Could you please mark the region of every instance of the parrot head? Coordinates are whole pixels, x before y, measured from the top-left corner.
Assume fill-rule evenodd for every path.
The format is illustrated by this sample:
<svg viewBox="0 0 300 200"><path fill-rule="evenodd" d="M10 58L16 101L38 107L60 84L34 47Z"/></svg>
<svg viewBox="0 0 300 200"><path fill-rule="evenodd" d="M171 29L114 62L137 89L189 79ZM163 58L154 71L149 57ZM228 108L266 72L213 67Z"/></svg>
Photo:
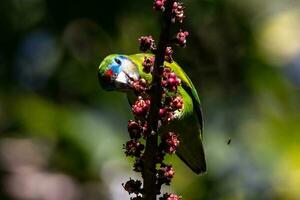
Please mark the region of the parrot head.
<svg viewBox="0 0 300 200"><path fill-rule="evenodd" d="M134 80L138 80L139 77L138 68L135 63L134 63L130 60L128 56L124 55L117 54L114 54L107 56L101 63L98 69L98 78L99 82L103 89L108 91L115 90L125 91L130 88L130 83Z"/></svg>

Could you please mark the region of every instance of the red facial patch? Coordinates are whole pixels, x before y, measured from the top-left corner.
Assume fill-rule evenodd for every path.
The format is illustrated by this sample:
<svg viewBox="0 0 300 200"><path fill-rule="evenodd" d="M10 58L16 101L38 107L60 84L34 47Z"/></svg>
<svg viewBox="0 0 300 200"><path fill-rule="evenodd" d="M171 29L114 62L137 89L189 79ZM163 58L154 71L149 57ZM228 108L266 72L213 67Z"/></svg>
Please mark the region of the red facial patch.
<svg viewBox="0 0 300 200"><path fill-rule="evenodd" d="M110 77L114 76L113 75L113 71L110 69L105 72L105 76Z"/></svg>
<svg viewBox="0 0 300 200"><path fill-rule="evenodd" d="M107 83L110 83L112 80L113 72L110 68L109 70L105 71L104 76L102 78L103 81Z"/></svg>

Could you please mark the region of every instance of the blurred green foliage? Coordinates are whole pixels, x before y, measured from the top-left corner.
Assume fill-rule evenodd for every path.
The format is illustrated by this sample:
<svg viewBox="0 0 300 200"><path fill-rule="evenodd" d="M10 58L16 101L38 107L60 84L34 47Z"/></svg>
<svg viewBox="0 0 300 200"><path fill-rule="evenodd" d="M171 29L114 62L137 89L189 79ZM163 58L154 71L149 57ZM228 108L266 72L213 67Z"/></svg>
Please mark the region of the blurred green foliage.
<svg viewBox="0 0 300 200"><path fill-rule="evenodd" d="M151 11L152 0L111 1L81 0L76 1L40 0L1 0L0 5L0 188L0 199L43 200L109 199L113 200L129 198L120 185L129 177L136 177L130 170L131 165L122 153L122 145L128 137L126 131L127 121L130 117L130 110L124 94L103 92L97 84L96 70L103 57L111 53L121 53L130 54L138 52L137 38L141 35L153 35L157 38L160 28L159 19L155 13ZM300 2L291 0L242 1L224 0L185 1L187 16L183 27L191 33L186 49L176 49L175 58L194 82L202 101L205 120L205 138L204 145L207 153L208 173L203 176L196 176L175 157L169 159L175 162L176 174L172 189L188 200L231 200L258 199L287 200L300 199L300 158L299 154L300 124L300 27L298 23L300 19ZM231 137L231 145L226 143Z"/></svg>

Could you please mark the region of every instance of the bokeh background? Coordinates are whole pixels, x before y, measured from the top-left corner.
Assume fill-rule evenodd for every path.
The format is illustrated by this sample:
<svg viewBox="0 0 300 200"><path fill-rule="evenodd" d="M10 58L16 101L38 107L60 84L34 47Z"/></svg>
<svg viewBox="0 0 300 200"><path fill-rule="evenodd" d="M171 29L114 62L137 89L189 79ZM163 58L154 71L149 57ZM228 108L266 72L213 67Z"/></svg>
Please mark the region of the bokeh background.
<svg viewBox="0 0 300 200"><path fill-rule="evenodd" d="M126 131L127 121L131 116L125 95L112 92L105 92L99 87L96 76L96 69L103 58L109 53L121 53L130 54L138 52L137 37L152 34L157 38L160 29L159 18L152 10L152 0L113 0L109 1L91 0L0 0L0 199L27 200L111 200L130 199L120 185L130 177L138 177L131 170L132 163L123 154L122 145L128 138ZM183 27L190 32L187 49L176 49L175 58L194 82L202 101L205 119L205 146L209 172L203 176L196 176L174 156L176 174L172 188L165 188L166 191L173 191L190 200L300 200L300 194L300 31L300 2L296 0L200 0L185 0L187 18Z"/></svg>

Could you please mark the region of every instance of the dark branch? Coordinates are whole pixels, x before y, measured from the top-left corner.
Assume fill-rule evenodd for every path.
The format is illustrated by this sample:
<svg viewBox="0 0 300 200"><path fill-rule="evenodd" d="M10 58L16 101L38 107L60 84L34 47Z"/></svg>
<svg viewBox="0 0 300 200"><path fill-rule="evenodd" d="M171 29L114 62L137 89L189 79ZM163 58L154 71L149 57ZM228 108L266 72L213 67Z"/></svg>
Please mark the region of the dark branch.
<svg viewBox="0 0 300 200"><path fill-rule="evenodd" d="M163 18L160 36L159 41L155 55L155 60L154 67L152 75L153 77L151 95L151 106L148 121L150 127L148 135L146 142L146 147L144 155L144 169L143 173L144 185L144 200L155 200L159 189L157 188L156 183L156 157L158 150L158 128L159 110L161 106L162 93L161 80L161 73L163 69L166 48L170 40L170 33L171 19L172 7L175 0L168 0L165 9L163 13Z"/></svg>

